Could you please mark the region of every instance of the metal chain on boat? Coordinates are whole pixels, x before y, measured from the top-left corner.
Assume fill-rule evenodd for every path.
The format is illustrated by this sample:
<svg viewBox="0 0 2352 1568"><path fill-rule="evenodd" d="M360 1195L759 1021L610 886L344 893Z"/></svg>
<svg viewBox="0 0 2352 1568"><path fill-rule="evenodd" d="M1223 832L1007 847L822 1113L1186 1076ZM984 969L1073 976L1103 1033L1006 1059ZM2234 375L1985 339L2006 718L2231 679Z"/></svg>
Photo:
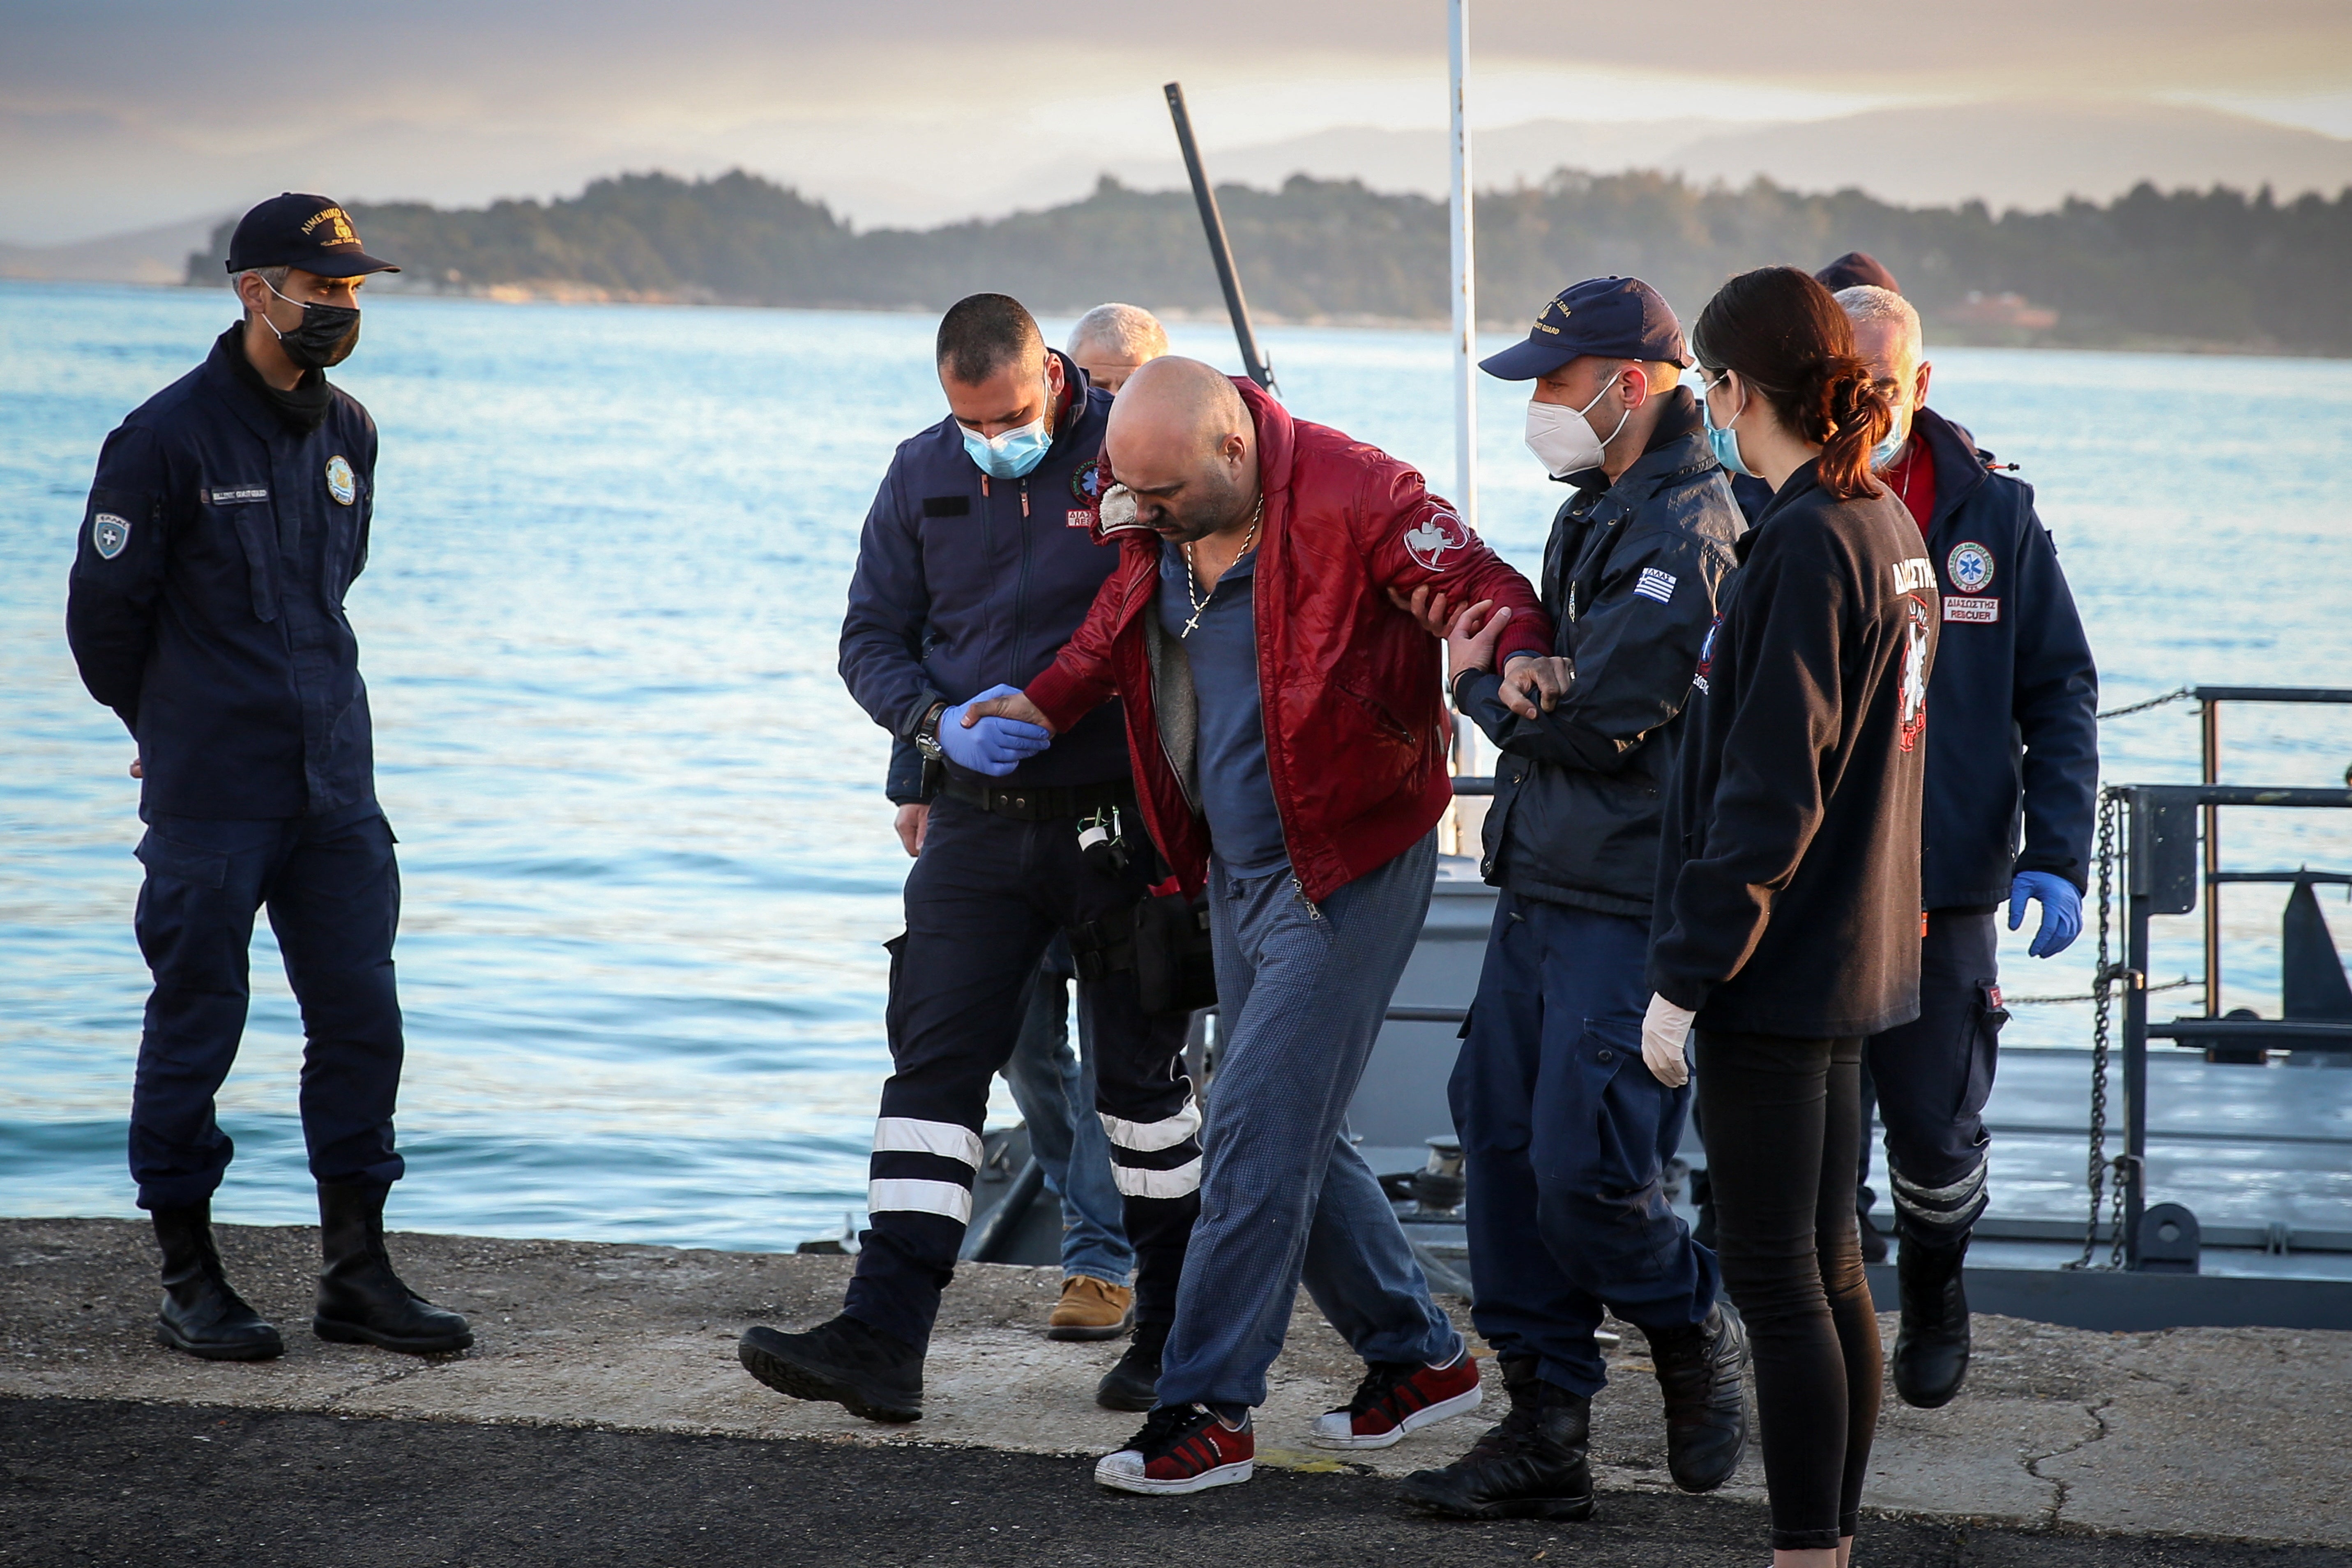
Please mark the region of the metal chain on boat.
<svg viewBox="0 0 2352 1568"><path fill-rule="evenodd" d="M2003 992L2003 1005L2010 1008L2021 1005L2077 1004L2099 1000L2099 994L2095 992L2058 995L2011 995ZM2151 994L2200 986L2203 983L2200 979L2184 975L2173 982L2144 986L2144 990ZM2347 901L2352 901L2352 895L2347 895Z"/></svg>
<svg viewBox="0 0 2352 1568"><path fill-rule="evenodd" d="M2096 856L2098 870L2097 952L2093 998L2095 1005L2089 1142L2086 1176L2090 1200L2081 1256L2065 1267L2075 1269L2093 1267L2101 1205L2107 1186L2108 1162L2105 1153L2112 989L2120 973L2111 960L2113 888L2121 791L2111 787L2101 792L2098 815ZM2114 1193L2114 1249L2109 1267L2119 1267L2122 1260L2123 1173L2118 1161Z"/></svg>
<svg viewBox="0 0 2352 1568"><path fill-rule="evenodd" d="M2098 712L2095 717L2101 721L2126 716L2178 701L2188 700L2193 696L2193 689L2184 686L2164 694L2137 703Z"/></svg>

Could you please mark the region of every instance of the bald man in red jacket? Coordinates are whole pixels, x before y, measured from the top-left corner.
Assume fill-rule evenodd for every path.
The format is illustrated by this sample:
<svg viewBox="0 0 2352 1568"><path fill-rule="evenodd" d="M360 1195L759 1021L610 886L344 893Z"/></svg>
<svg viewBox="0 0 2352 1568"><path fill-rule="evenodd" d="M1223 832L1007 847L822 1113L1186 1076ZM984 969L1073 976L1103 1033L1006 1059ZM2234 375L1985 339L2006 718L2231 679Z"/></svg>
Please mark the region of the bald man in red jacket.
<svg viewBox="0 0 2352 1568"><path fill-rule="evenodd" d="M1140 806L1151 834L1188 894L1208 893L1223 1040L1197 1176L1202 1203L1150 1416L1133 1441L1097 1465L1098 1481L1131 1492L1183 1493L1248 1479L1255 1449L1252 1421L1301 1282L1369 1366L1354 1400L1318 1419L1310 1440L1338 1449L1377 1447L1478 1405L1479 1373L1430 1291L1376 1179L1347 1137L1344 1115L1427 911L1439 819L1452 797L1438 644L1399 600L1486 606L1478 633L1492 658L1540 659L1552 643L1533 588L1490 551L1410 466L1335 430L1297 420L1255 386L1189 360L1163 358L1139 369L1113 409L1103 455L1110 479L1101 526L1119 542L1123 559L1059 658L1020 695L974 706L1063 731L1114 694L1122 700ZM1132 1155L1160 1142L1165 1129L1110 1127L1110 1136ZM1189 1176L1125 1169L1129 1181Z"/></svg>

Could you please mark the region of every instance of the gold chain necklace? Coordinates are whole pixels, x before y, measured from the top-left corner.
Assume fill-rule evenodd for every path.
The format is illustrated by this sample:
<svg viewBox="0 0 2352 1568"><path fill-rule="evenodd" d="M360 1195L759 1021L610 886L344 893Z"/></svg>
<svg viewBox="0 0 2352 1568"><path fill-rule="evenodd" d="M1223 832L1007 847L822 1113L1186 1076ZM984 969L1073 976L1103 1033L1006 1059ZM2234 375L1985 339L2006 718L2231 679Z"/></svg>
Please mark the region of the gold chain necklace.
<svg viewBox="0 0 2352 1568"><path fill-rule="evenodd" d="M1199 624L1215 591L1213 584L1208 598L1203 598L1197 590L1197 574L1193 568L1192 541L1186 541L1182 546L1186 569L1186 587L1192 614L1180 631L1180 638L1187 638ZM1254 547L1263 516L1264 501L1261 494L1241 546L1234 556L1235 562Z"/></svg>

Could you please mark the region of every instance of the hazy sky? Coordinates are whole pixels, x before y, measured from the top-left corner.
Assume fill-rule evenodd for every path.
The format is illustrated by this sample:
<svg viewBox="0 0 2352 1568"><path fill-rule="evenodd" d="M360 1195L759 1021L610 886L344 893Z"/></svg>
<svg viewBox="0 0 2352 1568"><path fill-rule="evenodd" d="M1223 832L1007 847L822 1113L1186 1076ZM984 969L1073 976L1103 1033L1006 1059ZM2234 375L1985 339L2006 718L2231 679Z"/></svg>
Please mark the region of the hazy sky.
<svg viewBox="0 0 2352 1568"><path fill-rule="evenodd" d="M1208 147L1246 146L1335 125L1427 126L1444 122L1444 0L1099 0L1085 6L980 7L928 0L512 4L426 0L368 8L187 0L0 0L0 240L47 244L236 207L288 186L357 201L415 197L448 204L570 192L597 174L653 167L701 174L740 164L824 197L862 223L934 220L1073 195L1105 163L1169 153L1160 82L1182 79ZM1536 118L1797 120L1913 101L2083 95L2203 102L2352 136L2352 4L2338 0L1986 0L1962 7L1688 1L1672 7L1474 0L1474 121L1492 126Z"/></svg>

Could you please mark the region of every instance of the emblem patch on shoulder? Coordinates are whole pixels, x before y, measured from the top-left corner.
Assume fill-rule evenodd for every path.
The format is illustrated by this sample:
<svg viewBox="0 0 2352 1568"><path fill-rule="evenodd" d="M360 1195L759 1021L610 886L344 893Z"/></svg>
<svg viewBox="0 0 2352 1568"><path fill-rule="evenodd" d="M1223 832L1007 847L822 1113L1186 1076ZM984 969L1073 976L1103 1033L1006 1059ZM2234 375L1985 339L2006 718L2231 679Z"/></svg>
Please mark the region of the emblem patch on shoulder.
<svg viewBox="0 0 2352 1568"><path fill-rule="evenodd" d="M1090 460L1074 470L1071 479L1071 489L1075 499L1090 507L1099 505L1104 489L1099 459Z"/></svg>
<svg viewBox="0 0 2352 1568"><path fill-rule="evenodd" d="M1446 569L1446 555L1467 549L1473 540L1469 529L1453 511L1433 504L1402 536L1403 542L1413 561L1427 570L1439 573Z"/></svg>
<svg viewBox="0 0 2352 1568"><path fill-rule="evenodd" d="M1927 724L1926 701L1932 626L1925 602L1915 594L1904 596L1903 606L1906 621L1904 650L1898 677L1898 745L1903 752L1913 752Z"/></svg>
<svg viewBox="0 0 2352 1568"><path fill-rule="evenodd" d="M119 556L127 545L132 524L126 519L114 513L100 512L93 517L91 523L91 541L93 547L101 559L111 560Z"/></svg>
<svg viewBox="0 0 2352 1568"><path fill-rule="evenodd" d="M1951 584L1963 594L1973 595L1979 593L1992 582L1996 570L1994 558L1989 547L1973 541L1962 542L1954 547L1948 557L1947 569Z"/></svg>
<svg viewBox="0 0 2352 1568"><path fill-rule="evenodd" d="M349 506L354 503L357 492L354 473L348 462L341 454L331 458L325 467L326 481L331 496L340 504Z"/></svg>
<svg viewBox="0 0 2352 1568"><path fill-rule="evenodd" d="M1670 603L1677 580L1675 574L1654 568L1643 568L1633 592L1637 595L1647 596L1662 604Z"/></svg>

